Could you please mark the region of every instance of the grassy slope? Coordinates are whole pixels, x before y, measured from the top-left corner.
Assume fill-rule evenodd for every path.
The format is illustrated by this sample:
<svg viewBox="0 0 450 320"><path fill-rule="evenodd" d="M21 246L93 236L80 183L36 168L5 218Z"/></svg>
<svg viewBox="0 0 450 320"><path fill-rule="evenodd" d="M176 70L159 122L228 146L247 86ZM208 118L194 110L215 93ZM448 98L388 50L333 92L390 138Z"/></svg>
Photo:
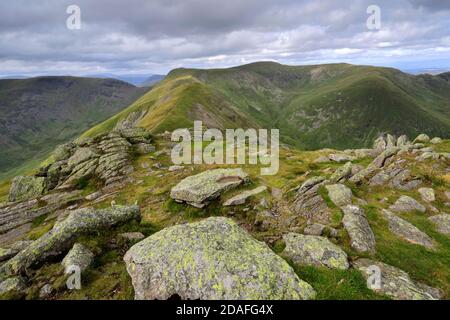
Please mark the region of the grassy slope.
<svg viewBox="0 0 450 320"><path fill-rule="evenodd" d="M146 91L117 80L109 79L75 78L71 77L43 77L21 80L0 80L0 146L2 150L2 156L0 160L0 178L10 177L34 167L48 155L56 145L69 141L88 129L118 112L128 105Z"/></svg>
<svg viewBox="0 0 450 320"><path fill-rule="evenodd" d="M140 100L117 116L88 131L85 135L91 135L110 128L136 110L148 110L140 125L157 132L191 126L194 119L202 120L210 127L249 127L279 128L284 141L302 148L311 149L326 147L345 148L370 145L374 138L381 133L406 134L412 137L422 132L447 138L450 132L450 85L440 77L426 76L411 76L394 69L340 64L295 67L264 62L232 68L204 70L192 69L176 69L169 74L166 79Z"/></svg>

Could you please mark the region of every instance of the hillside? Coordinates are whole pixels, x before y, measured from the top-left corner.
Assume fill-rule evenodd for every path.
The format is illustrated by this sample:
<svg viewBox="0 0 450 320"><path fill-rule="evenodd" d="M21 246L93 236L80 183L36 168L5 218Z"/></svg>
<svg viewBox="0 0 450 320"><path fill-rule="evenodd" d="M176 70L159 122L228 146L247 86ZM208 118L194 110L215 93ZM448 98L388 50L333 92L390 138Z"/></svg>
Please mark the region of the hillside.
<svg viewBox="0 0 450 320"><path fill-rule="evenodd" d="M9 176L20 168L37 163L47 155L49 151L59 144L69 141L91 127L108 118L124 108L144 93L146 89L140 89L121 81L110 79L78 78L72 77L41 77L21 80L0 80L0 146L2 153L0 160L0 178Z"/></svg>
<svg viewBox="0 0 450 320"><path fill-rule="evenodd" d="M421 75L413 76L391 68L338 64L307 66L288 66L270 62L261 62L232 68L203 70L197 69L175 69L160 83L144 96L119 114L87 132L86 137L112 128L122 121L133 119L136 125L143 126L154 132L161 132L185 126L191 126L193 120L202 120L207 126L220 128L249 127L279 128L284 142L306 149L314 149L326 147L346 148L369 146L375 137L383 133L415 135L422 132L435 136L449 137L450 133L450 84L441 76Z"/></svg>

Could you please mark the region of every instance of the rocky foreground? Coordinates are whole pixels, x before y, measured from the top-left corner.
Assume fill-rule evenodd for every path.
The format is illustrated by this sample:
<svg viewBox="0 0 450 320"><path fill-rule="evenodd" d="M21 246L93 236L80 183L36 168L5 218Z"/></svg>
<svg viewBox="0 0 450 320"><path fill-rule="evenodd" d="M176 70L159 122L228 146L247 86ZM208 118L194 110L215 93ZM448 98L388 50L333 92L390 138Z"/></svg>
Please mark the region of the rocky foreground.
<svg viewBox="0 0 450 320"><path fill-rule="evenodd" d="M7 202L0 203L0 297L7 299L167 299L328 299L448 299L450 294L450 187L450 143L446 140L420 135L412 142L406 137L383 136L375 141L373 148L340 151L330 150L302 152L285 148L281 153L281 169L277 176L260 178L256 166L171 166L169 157L171 144L167 133L153 138L144 129L121 129L95 138L76 141L57 148L48 164L32 176L16 177L11 183ZM79 288L68 288L66 283L76 269L80 271L81 284ZM374 271L380 273L378 284L371 282Z"/></svg>

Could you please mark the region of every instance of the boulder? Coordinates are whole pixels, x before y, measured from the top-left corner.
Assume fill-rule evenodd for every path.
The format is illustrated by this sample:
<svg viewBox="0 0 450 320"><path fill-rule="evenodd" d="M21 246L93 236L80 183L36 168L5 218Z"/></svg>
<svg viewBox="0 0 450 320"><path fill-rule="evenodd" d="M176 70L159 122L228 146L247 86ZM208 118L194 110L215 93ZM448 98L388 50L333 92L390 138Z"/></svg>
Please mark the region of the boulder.
<svg viewBox="0 0 450 320"><path fill-rule="evenodd" d="M408 141L408 137L406 135L402 135L399 137L398 138L396 142L396 146L401 147L407 146L407 145L411 143Z"/></svg>
<svg viewBox="0 0 450 320"><path fill-rule="evenodd" d="M218 197L224 192L240 185L248 180L248 176L242 169L238 168L236 169L218 169L208 170L199 174L185 178L172 189L170 194L171 198L179 202L185 202L193 206L201 208L208 204L210 200L212 200Z"/></svg>
<svg viewBox="0 0 450 320"><path fill-rule="evenodd" d="M74 266L79 267L81 272L85 271L91 264L94 258L94 254L87 248L83 245L79 243L75 243L72 248L64 258L61 263L64 267L65 273L71 273L71 267Z"/></svg>
<svg viewBox="0 0 450 320"><path fill-rule="evenodd" d="M352 164L351 162L347 162L346 164L337 169L336 170L331 176L329 180L331 181L329 182L336 183L342 181L350 177L352 173Z"/></svg>
<svg viewBox="0 0 450 320"><path fill-rule="evenodd" d="M430 137L426 134L421 134L419 135L415 138L413 142L416 143L426 143L430 142Z"/></svg>
<svg viewBox="0 0 450 320"><path fill-rule="evenodd" d="M322 177L312 177L306 181L298 188L292 208L293 212L305 218L310 223L316 222L324 224L330 223L330 217L331 213L326 203L322 197L318 192L320 187L325 184L325 179Z"/></svg>
<svg viewBox="0 0 450 320"><path fill-rule="evenodd" d="M363 258L353 262L353 266L362 272L363 276L368 280L368 288L378 293L386 295L395 300L435 300L440 298L440 292L436 289L412 280L407 273L400 269L380 262ZM373 279L374 274L374 270L380 271L381 280L380 283L370 283L369 278Z"/></svg>
<svg viewBox="0 0 450 320"><path fill-rule="evenodd" d="M331 242L326 238L318 236L295 234L297 233L289 233L282 236L286 246L282 254L282 255L287 257L295 263L301 265L324 266L329 268L344 269L348 269L349 265L347 258L347 254L340 248Z"/></svg>
<svg viewBox="0 0 450 320"><path fill-rule="evenodd" d="M178 225L164 229L133 246L125 255L124 259L133 284L136 299L167 299L175 295L182 299L225 300L245 300L308 299L315 298L315 291L310 285L299 279L291 267L281 258L271 251L265 243L257 241L230 219L219 217L212 217L196 223Z"/></svg>
<svg viewBox="0 0 450 320"><path fill-rule="evenodd" d="M383 136L380 136L374 141L373 148L374 149L380 152L384 150L386 147L387 146L386 141Z"/></svg>
<svg viewBox="0 0 450 320"><path fill-rule="evenodd" d="M423 187L425 188L419 188L418 191L421 196L422 200L426 202L431 202L435 201L435 193L433 189L431 188L427 188Z"/></svg>
<svg viewBox="0 0 450 320"><path fill-rule="evenodd" d="M450 214L449 214L443 213L445 214L441 214L429 217L428 219L435 225L437 230L441 233L450 236Z"/></svg>
<svg viewBox="0 0 450 320"><path fill-rule="evenodd" d="M52 230L51 230L36 240L10 260L0 267L0 274L14 275L24 272L33 265L44 262L50 257L58 256L72 247L78 237L82 235L91 233L103 229L107 229L121 223L140 218L139 206L115 206L111 208L105 209L84 208L72 211L66 219L55 224Z"/></svg>
<svg viewBox="0 0 450 320"><path fill-rule="evenodd" d="M321 156L314 160L314 163L326 163L331 161L329 157L322 155L324 156Z"/></svg>
<svg viewBox="0 0 450 320"><path fill-rule="evenodd" d="M134 242L142 240L145 238L144 234L143 234L139 232L130 232L126 233L123 233L119 234L119 237L124 239L128 241Z"/></svg>
<svg viewBox="0 0 450 320"><path fill-rule="evenodd" d="M350 238L350 246L358 252L364 252L375 253L375 237L371 228L368 222L367 218L363 209L357 206L353 205L348 205L341 208L344 213L344 216L342 222Z"/></svg>
<svg viewBox="0 0 450 320"><path fill-rule="evenodd" d="M352 200L352 193L351 189L346 186L342 184L336 184L332 185L327 185L326 188L328 192L328 194L331 200L335 205L339 207L351 204Z"/></svg>
<svg viewBox="0 0 450 320"><path fill-rule="evenodd" d="M248 198L263 192L267 190L267 186L261 186L254 189L245 191L227 200L223 203L224 206L228 206L241 205L245 203Z"/></svg>
<svg viewBox="0 0 450 320"><path fill-rule="evenodd" d="M382 212L383 215L388 222L388 226L390 231L401 238L411 243L421 245L429 249L433 249L434 247L433 240L428 235L421 231L411 223L397 216L391 212L387 210L383 209Z"/></svg>
<svg viewBox="0 0 450 320"><path fill-rule="evenodd" d="M344 154L331 154L327 157L332 161L337 162L343 162L356 160L357 159L353 156L348 155Z"/></svg>
<svg viewBox="0 0 450 320"><path fill-rule="evenodd" d="M29 200L40 196L45 192L46 186L45 177L23 176L17 176L12 180L12 184L9 193L9 202L24 201Z"/></svg>
<svg viewBox="0 0 450 320"><path fill-rule="evenodd" d="M390 210L396 212L402 212L419 211L423 213L426 211L426 208L414 199L408 196L404 195L402 195L394 204L389 207Z"/></svg>
<svg viewBox="0 0 450 320"><path fill-rule="evenodd" d="M430 143L434 144L438 144L442 142L442 139L438 137L434 137L434 138L430 140Z"/></svg>
<svg viewBox="0 0 450 320"><path fill-rule="evenodd" d="M387 134L386 141L386 148L388 148L395 147L396 145L396 141L395 137L390 134Z"/></svg>
<svg viewBox="0 0 450 320"><path fill-rule="evenodd" d="M6 280L0 282L0 295L7 295L16 294L21 295L25 293L26 287L24 279L21 277L11 277L11 278L4 279Z"/></svg>

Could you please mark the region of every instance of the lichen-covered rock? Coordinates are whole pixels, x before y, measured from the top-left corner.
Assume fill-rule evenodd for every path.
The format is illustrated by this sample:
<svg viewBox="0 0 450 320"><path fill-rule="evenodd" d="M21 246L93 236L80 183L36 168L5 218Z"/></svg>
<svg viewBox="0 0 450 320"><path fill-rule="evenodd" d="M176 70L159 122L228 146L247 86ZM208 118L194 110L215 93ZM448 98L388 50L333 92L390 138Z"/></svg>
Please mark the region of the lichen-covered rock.
<svg viewBox="0 0 450 320"><path fill-rule="evenodd" d="M53 152L53 158L56 162L64 160L66 160L71 156L71 152L74 147L75 146L71 143L66 143L68 144L59 145L58 148L57 146Z"/></svg>
<svg viewBox="0 0 450 320"><path fill-rule="evenodd" d="M68 166L72 168L73 168L85 162L94 158L98 158L99 156L96 150L93 149L89 147L83 147L81 148L77 148L75 152L68 160Z"/></svg>
<svg viewBox="0 0 450 320"><path fill-rule="evenodd" d="M135 145L135 149L137 153L141 155L145 155L155 151L157 149L152 144L146 143L139 143Z"/></svg>
<svg viewBox="0 0 450 320"><path fill-rule="evenodd" d="M303 232L305 235L320 236L323 234L323 230L324 231L326 226L322 224L316 223L314 223L310 225L306 226Z"/></svg>
<svg viewBox="0 0 450 320"><path fill-rule="evenodd" d="M348 155L344 154L331 154L327 156L331 161L338 162L343 162L356 160L357 159L353 156Z"/></svg>
<svg viewBox="0 0 450 320"><path fill-rule="evenodd" d="M337 206L339 207L351 204L352 200L352 193L351 189L346 186L342 184L336 184L332 185L327 185L326 188L328 192L328 195L333 203Z"/></svg>
<svg viewBox="0 0 450 320"><path fill-rule="evenodd" d="M0 295L15 294L23 294L26 289L26 285L24 279L21 277L11 277L11 278L4 279L6 280L0 282Z"/></svg>
<svg viewBox="0 0 450 320"><path fill-rule="evenodd" d="M347 254L340 248L324 237L308 235L304 235L293 233L290 233L283 235L283 239L286 245L286 246L282 254L290 259L296 264L303 265L324 266L329 268L348 269L349 265L347 258Z"/></svg>
<svg viewBox="0 0 450 320"><path fill-rule="evenodd" d="M54 289L51 284L46 284L40 289L39 294L39 298L44 299L48 298L49 297L53 294L54 290Z"/></svg>
<svg viewBox="0 0 450 320"><path fill-rule="evenodd" d="M380 136L374 141L373 148L374 149L380 152L385 149L387 145L386 141L383 136Z"/></svg>
<svg viewBox="0 0 450 320"><path fill-rule="evenodd" d="M416 143L428 143L430 141L430 137L426 134L421 134L419 135L415 138L413 142Z"/></svg>
<svg viewBox="0 0 450 320"><path fill-rule="evenodd" d="M429 249L433 249L434 247L433 240L428 235L421 231L411 223L397 216L391 212L387 210L383 209L382 213L388 222L388 226L390 231L401 238L411 243L421 245Z"/></svg>
<svg viewBox="0 0 450 320"><path fill-rule="evenodd" d="M27 176L17 176L12 180L12 184L9 193L9 202L23 201L31 199L38 197L44 193L46 187L45 178L41 177Z"/></svg>
<svg viewBox="0 0 450 320"><path fill-rule="evenodd" d="M209 201L219 197L221 193L238 186L248 180L248 176L242 169L238 168L239 169L220 169L208 170L196 175L185 178L172 189L170 194L171 198L177 201L185 202L196 207L203 207L209 203Z"/></svg>
<svg viewBox="0 0 450 320"><path fill-rule="evenodd" d="M353 262L353 266L362 272L363 276L367 279L374 276L374 270L379 270L381 277L381 283L368 283L368 288L378 293L384 294L396 300L433 300L440 299L440 294L439 290L417 282L413 281L406 272L397 268L380 262L367 259L359 259Z"/></svg>
<svg viewBox="0 0 450 320"><path fill-rule="evenodd" d="M15 251L9 248L5 249L6 248L0 248L0 262L2 262L7 260L11 258L16 254L17 254L17 251Z"/></svg>
<svg viewBox="0 0 450 320"><path fill-rule="evenodd" d="M386 148L390 148L396 146L396 141L395 137L390 134L387 134L386 139Z"/></svg>
<svg viewBox="0 0 450 320"><path fill-rule="evenodd" d="M336 170L331 176L329 180L333 183L336 183L344 180L351 176L352 172L352 164L351 162L347 162L346 164L337 169Z"/></svg>
<svg viewBox="0 0 450 320"><path fill-rule="evenodd" d="M370 165L371 166L378 168L382 168L385 164L387 160L388 159L394 156L400 149L401 148L395 147L390 147L388 148L387 148L382 152L374 159Z"/></svg>
<svg viewBox="0 0 450 320"><path fill-rule="evenodd" d="M232 299L311 299L315 297L315 291L310 285L299 279L293 270L285 261L270 250L267 245L253 238L230 219L219 217L205 219L200 222L175 226L164 229L133 246L126 254L124 258L134 287L136 299L168 299L176 294L183 299L225 300Z"/></svg>
<svg viewBox="0 0 450 320"><path fill-rule="evenodd" d="M126 222L135 219L139 219L140 213L138 206L115 206L108 209L102 209L84 208L72 211L68 217L64 220L55 224L52 230L42 236L0 267L0 274L14 275L24 272L31 266L43 262L50 257L59 255L70 249L80 235L91 233L103 229L110 228L118 224Z"/></svg>
<svg viewBox="0 0 450 320"><path fill-rule="evenodd" d="M442 139L438 137L435 137L429 141L431 142L429 143L436 144L442 143Z"/></svg>
<svg viewBox="0 0 450 320"><path fill-rule="evenodd" d="M363 209L357 206L353 205L348 205L341 208L344 212L344 216L342 222L349 235L350 239L350 244L352 248L359 252L364 252L375 253L375 237L371 228L368 222L367 218Z"/></svg>
<svg viewBox="0 0 450 320"><path fill-rule="evenodd" d="M123 233L119 234L119 237L128 241L132 241L133 242L142 240L145 238L144 234L143 234L139 232L130 232L126 233Z"/></svg>
<svg viewBox="0 0 450 320"><path fill-rule="evenodd" d="M255 217L254 225L259 229L263 231L266 231L272 229L276 226L277 222L276 218L272 212L268 210L264 210L259 212L258 212Z"/></svg>
<svg viewBox="0 0 450 320"><path fill-rule="evenodd" d="M394 204L389 207L390 211L401 212L419 211L423 213L426 211L426 208L414 199L408 196L404 195L402 195Z"/></svg>
<svg viewBox="0 0 450 320"><path fill-rule="evenodd" d="M225 206L231 206L244 204L248 198L263 192L267 190L267 186L261 186L254 189L245 191L227 200L222 204Z"/></svg>
<svg viewBox="0 0 450 320"><path fill-rule="evenodd" d="M399 148L400 147L406 146L410 144L409 140L408 142L408 137L406 135L402 135L397 139L396 144Z"/></svg>
<svg viewBox="0 0 450 320"><path fill-rule="evenodd" d="M435 225L437 230L441 233L450 236L450 214L444 214L441 214L429 217L428 219Z"/></svg>
<svg viewBox="0 0 450 320"><path fill-rule="evenodd" d="M435 193L433 189L431 188L419 188L418 191L421 196L422 200L426 202L431 202L435 201Z"/></svg>
<svg viewBox="0 0 450 320"><path fill-rule="evenodd" d="M300 215L312 223L316 222L326 224L330 223L330 217L331 213L326 203L322 197L318 192L320 187L324 185L326 181L323 177L312 177L306 181L298 188L292 208L292 211L297 214Z"/></svg>
<svg viewBox="0 0 450 320"><path fill-rule="evenodd" d="M85 271L91 264L94 258L94 254L87 248L83 245L79 243L75 243L72 248L64 258L61 263L63 266L66 273L71 273L71 266L75 266L79 268L81 272Z"/></svg>

